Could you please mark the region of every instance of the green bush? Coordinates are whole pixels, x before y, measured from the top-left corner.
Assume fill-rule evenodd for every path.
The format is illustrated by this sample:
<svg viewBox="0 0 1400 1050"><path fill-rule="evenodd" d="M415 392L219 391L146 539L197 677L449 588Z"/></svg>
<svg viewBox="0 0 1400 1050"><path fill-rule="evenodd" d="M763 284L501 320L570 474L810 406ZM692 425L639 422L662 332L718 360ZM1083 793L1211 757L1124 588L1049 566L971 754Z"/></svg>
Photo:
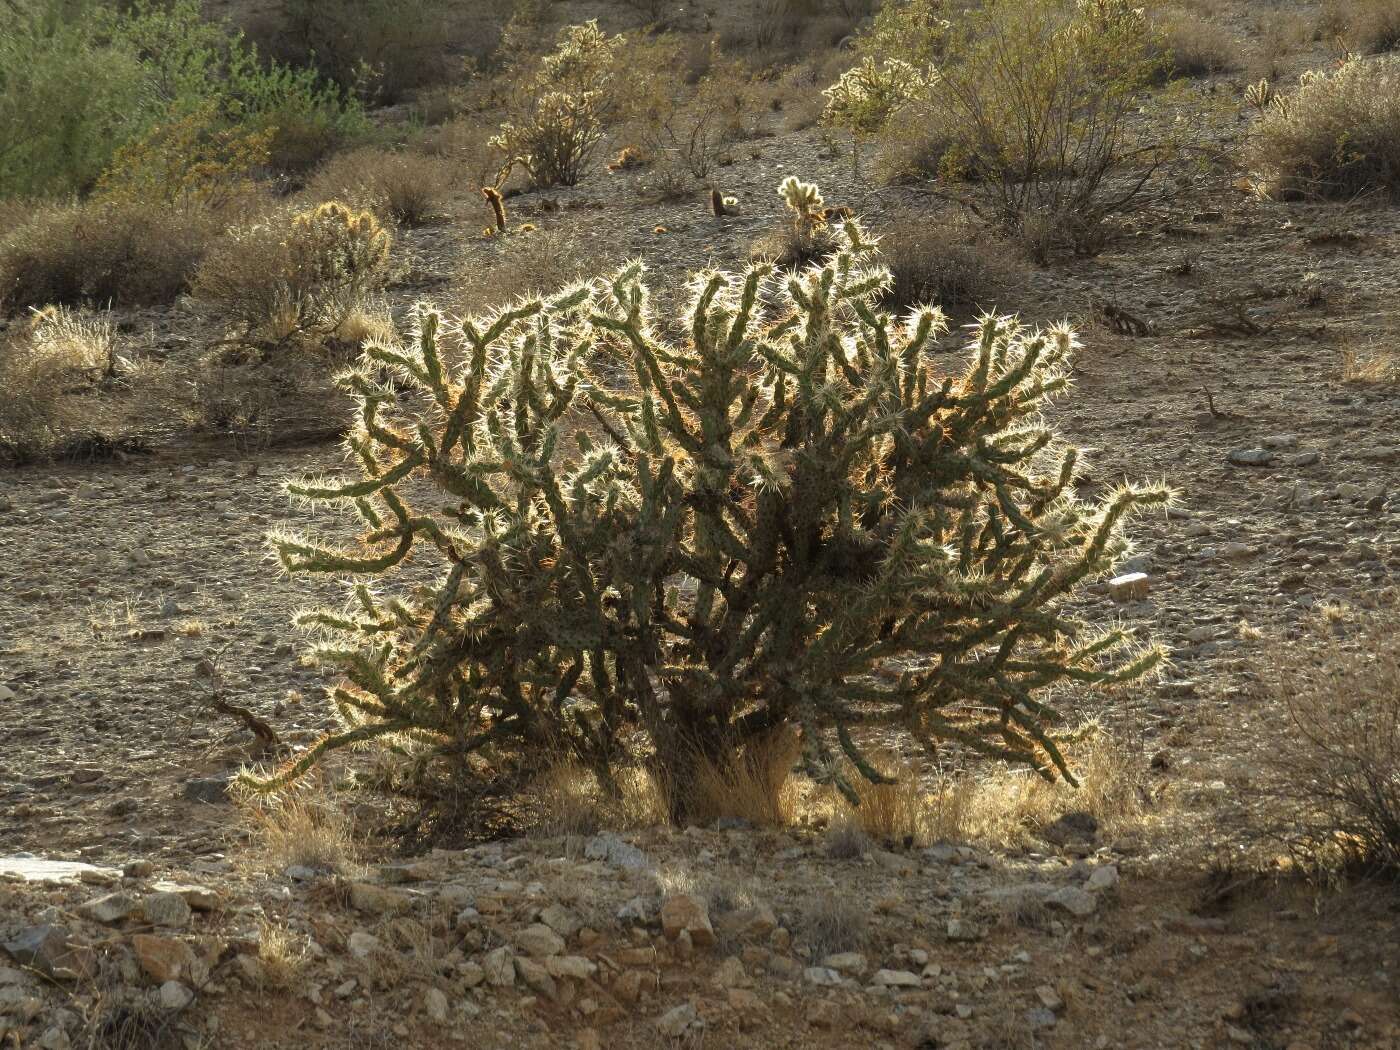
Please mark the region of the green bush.
<svg viewBox="0 0 1400 1050"><path fill-rule="evenodd" d="M296 0L282 0L282 45L292 60L311 65L342 88L381 103L397 103L409 90L444 81L452 71L445 45L451 25L451 11L444 0Z"/></svg>
<svg viewBox="0 0 1400 1050"><path fill-rule="evenodd" d="M943 55L920 77L908 72L895 79L911 86L907 105L896 107L880 92L848 92L845 80L834 89L833 103L851 95L876 98L897 158L886 168L934 172L960 187L965 200L1014 230L1034 229L1034 242L1089 250L1109 216L1133 209L1154 168L1173 152L1167 144L1136 141L1134 117L1160 66L1151 28L1141 11L1124 0L989 0L944 30L927 28L928 11L920 3L892 10L885 34L897 42L900 19L914 19L910 39L926 38L919 50L938 47ZM884 70L904 70L897 64L875 67L876 49L870 45L870 69L888 83ZM1115 182L1130 157L1145 163ZM911 135L923 157L911 156L902 137ZM843 111L863 115L861 108L846 104Z"/></svg>
<svg viewBox="0 0 1400 1050"><path fill-rule="evenodd" d="M359 400L358 423L347 439L358 473L289 484L291 494L357 512L364 526L358 543L277 532L269 539L286 571L352 578L349 606L304 612L297 621L321 637L315 656L342 674L331 695L343 724L261 787L289 782L334 749L378 741L457 775L519 749L562 748L615 791L626 740L645 741L678 821L699 775L741 747L798 725L805 770L856 798L844 769L878 780L851 731L885 726L931 748L946 740L1056 776L1069 774L1055 739L1060 717L1049 704L1056 685L1081 691L1137 678L1161 661L1161 651L1080 621L1062 603L1124 554L1123 522L1138 508L1165 503L1165 489L1123 486L1095 505L1079 500L1072 485L1078 456L1042 416L1047 403L1069 385L1070 330L1031 331L1006 316L984 319L955 375L929 349L946 322L927 306L897 320L876 305L889 280L858 221L834 231L835 255L802 271L693 274L684 342L667 340L637 262L604 278L453 323L422 306L406 344L372 343L342 382Z"/></svg>
<svg viewBox="0 0 1400 1050"><path fill-rule="evenodd" d="M90 0L29 0L0 35L0 189L0 196L59 196L89 189L123 146L140 140L158 126L172 124L210 107L223 127L271 133L271 163L291 168L313 162L333 145L367 127L360 107L310 70L265 63L228 25L202 20L197 0L176 0L168 6L141 0L120 9Z"/></svg>

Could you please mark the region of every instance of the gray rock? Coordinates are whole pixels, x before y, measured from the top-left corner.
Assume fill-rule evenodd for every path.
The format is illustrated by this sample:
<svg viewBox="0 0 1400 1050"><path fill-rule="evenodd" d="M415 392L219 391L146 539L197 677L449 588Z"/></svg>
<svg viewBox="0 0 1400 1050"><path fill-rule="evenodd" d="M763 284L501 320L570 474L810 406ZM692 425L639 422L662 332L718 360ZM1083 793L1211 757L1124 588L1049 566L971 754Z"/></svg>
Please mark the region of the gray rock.
<svg viewBox="0 0 1400 1050"><path fill-rule="evenodd" d="M544 924L533 924L518 932L514 937L515 945L528 956L542 958L561 954L565 946L564 938Z"/></svg>
<svg viewBox="0 0 1400 1050"><path fill-rule="evenodd" d="M614 866L625 870L638 871L646 869L649 865L645 853L610 832L603 832L589 839L585 846L585 858L592 860L602 860Z"/></svg>
<svg viewBox="0 0 1400 1050"><path fill-rule="evenodd" d="M904 970L881 969L875 973L871 980L872 984L879 987L904 988L921 987L921 978L917 974Z"/></svg>
<svg viewBox="0 0 1400 1050"><path fill-rule="evenodd" d="M1027 1026L1033 1030L1040 1030L1054 1027L1058 1021L1054 1012L1044 1007L1036 1007L1026 1011L1024 1015Z"/></svg>
<svg viewBox="0 0 1400 1050"><path fill-rule="evenodd" d="M121 922L137 912L140 908L137 900L130 894L118 891L95 899L86 903L79 908L79 912L85 917L101 923L110 925Z"/></svg>
<svg viewBox="0 0 1400 1050"><path fill-rule="evenodd" d="M657 1020L657 1027L663 1036L673 1039L681 1039L693 1028L697 1029L703 1026L703 1022L699 1017L693 1004L685 1003L668 1011Z"/></svg>
<svg viewBox="0 0 1400 1050"><path fill-rule="evenodd" d="M840 972L833 968L824 966L815 966L806 968L803 972L804 981L819 987L825 987L836 986L842 983L843 978Z"/></svg>
<svg viewBox="0 0 1400 1050"><path fill-rule="evenodd" d="M175 928L183 928L190 923L192 909L183 896L174 892L158 892L147 895L140 904L146 921L153 925Z"/></svg>
<svg viewBox="0 0 1400 1050"><path fill-rule="evenodd" d="M1275 456L1273 452L1264 448L1253 448L1232 450L1227 457L1229 463L1239 466L1268 466L1274 462Z"/></svg>
<svg viewBox="0 0 1400 1050"><path fill-rule="evenodd" d="M92 969L91 953L73 938L72 934L65 927L49 924L42 924L22 929L13 939L0 944L16 963L56 980L75 980L90 973Z"/></svg>
<svg viewBox="0 0 1400 1050"><path fill-rule="evenodd" d="M159 1001L162 1008L169 1011L176 1011L183 1010L193 1002L194 994L190 988L178 981L172 980L163 983L160 987L158 993Z"/></svg>
<svg viewBox="0 0 1400 1050"><path fill-rule="evenodd" d="M197 778L187 781L182 789L181 796L184 800L206 804L216 805L228 803L228 779L216 778Z"/></svg>

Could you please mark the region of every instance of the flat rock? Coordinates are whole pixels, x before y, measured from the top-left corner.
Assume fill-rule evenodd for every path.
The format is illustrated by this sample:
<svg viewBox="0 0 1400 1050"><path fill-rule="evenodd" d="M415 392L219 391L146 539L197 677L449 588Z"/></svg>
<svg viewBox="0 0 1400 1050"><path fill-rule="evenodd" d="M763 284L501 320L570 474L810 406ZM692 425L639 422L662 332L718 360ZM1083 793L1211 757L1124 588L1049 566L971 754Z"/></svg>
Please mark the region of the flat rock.
<svg viewBox="0 0 1400 1050"><path fill-rule="evenodd" d="M0 878L9 877L28 882L53 883L74 881L93 882L113 882L121 877L121 873L115 869L101 867L81 862L57 861L23 855L0 857Z"/></svg>
<svg viewBox="0 0 1400 1050"><path fill-rule="evenodd" d="M144 918L153 925L175 928L183 928L190 923L192 908L178 892L154 892L142 899L141 908Z"/></svg>
<svg viewBox="0 0 1400 1050"><path fill-rule="evenodd" d="M404 892L368 883L358 882L351 884L349 889L351 906L362 913L374 915L391 915L405 912L411 907L412 899Z"/></svg>
<svg viewBox="0 0 1400 1050"><path fill-rule="evenodd" d="M527 927L517 933L513 939L516 947L529 956L539 958L561 955L566 944L563 938L548 926L538 923Z"/></svg>
<svg viewBox="0 0 1400 1050"><path fill-rule="evenodd" d="M584 853L587 860L602 860L611 865L628 870L643 870L648 867L647 858L641 850L627 843L616 835L608 832L604 832L592 837L585 845Z"/></svg>
<svg viewBox="0 0 1400 1050"><path fill-rule="evenodd" d="M1274 462L1275 454L1267 448L1234 449L1228 453L1227 459L1229 463L1239 466L1268 466Z"/></svg>
<svg viewBox="0 0 1400 1050"><path fill-rule="evenodd" d="M920 987L922 982L920 976L912 972L903 970L881 969L876 972L871 980L872 984L879 987L907 988Z"/></svg>
<svg viewBox="0 0 1400 1050"><path fill-rule="evenodd" d="M194 999L194 992L181 982L174 980L163 982L158 993L159 1002L162 1008L168 1011L181 1011L192 1003Z"/></svg>

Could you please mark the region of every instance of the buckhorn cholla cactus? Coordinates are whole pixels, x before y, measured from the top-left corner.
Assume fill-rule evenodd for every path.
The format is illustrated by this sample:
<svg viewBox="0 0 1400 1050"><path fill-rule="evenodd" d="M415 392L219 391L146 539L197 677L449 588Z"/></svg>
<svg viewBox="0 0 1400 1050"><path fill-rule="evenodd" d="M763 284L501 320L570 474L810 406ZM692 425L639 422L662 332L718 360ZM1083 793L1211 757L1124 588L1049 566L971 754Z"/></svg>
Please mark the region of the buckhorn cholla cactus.
<svg viewBox="0 0 1400 1050"><path fill-rule="evenodd" d="M791 723L802 726L805 770L844 791L842 752L867 778L878 779L850 732L856 726L895 725L931 749L948 740L1055 775L1070 773L1055 739L1057 688L1089 689L1142 676L1162 658L1118 628L1091 629L1061 609L1061 599L1112 565L1127 547L1121 526L1133 510L1168 500L1165 488L1124 486L1096 505L1079 500L1070 487L1077 458L1040 415L1048 400L1068 387L1069 330L1032 331L1005 316L982 319L959 377L941 377L928 351L945 320L931 307L896 321L875 305L889 278L859 222L836 229L837 253L799 273L777 274L769 267L696 274L686 342L668 343L655 329L640 262L599 281L456 324L421 307L411 348L370 344L362 366L342 379L359 400L360 423L348 440L362 476L299 482L290 491L311 501L353 505L365 525L360 546L342 549L285 533L270 538L285 569L354 577L350 609L303 613L299 623L325 634L318 654L345 673L333 696L345 724L263 786L286 782L332 749L377 738L416 742L421 754L461 759L495 742L549 741L588 762L609 786L624 729L641 729L680 819L693 762ZM408 555L439 566L428 587L393 581ZM397 393L373 378L386 367L396 373ZM618 383L616 363L630 365L630 381Z"/></svg>

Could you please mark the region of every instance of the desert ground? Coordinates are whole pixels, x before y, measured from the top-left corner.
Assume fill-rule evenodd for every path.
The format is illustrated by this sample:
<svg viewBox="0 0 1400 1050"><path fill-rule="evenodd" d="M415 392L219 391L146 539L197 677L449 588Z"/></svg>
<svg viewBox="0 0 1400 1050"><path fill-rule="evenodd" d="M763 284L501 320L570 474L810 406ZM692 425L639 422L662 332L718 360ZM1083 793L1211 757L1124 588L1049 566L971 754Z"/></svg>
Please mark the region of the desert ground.
<svg viewBox="0 0 1400 1050"><path fill-rule="evenodd" d="M1162 677L1072 703L1075 717L1094 721L1106 802L1026 780L964 755L953 769L890 740L918 794L962 783L973 815L921 835L849 830L833 794L793 776L775 823L732 815L702 826L575 821L540 780L426 825L410 801L364 787L379 758L365 750L336 756L277 805L245 802L231 785L238 772L294 756L334 727L326 670L309 661L294 611L338 596L337 582L280 572L264 540L272 529L350 526L285 494L286 478L346 468L335 422L349 410L325 385L293 391L257 418L211 426L162 401L118 447L0 467L0 1047L653 1047L1400 1048L1400 895L1386 878L1317 878L1295 868L1267 832L1266 771L1287 700L1277 669L1299 650L1347 649L1400 573L1400 388L1381 366L1400 338L1400 209L1382 193L1347 201L1271 200L1254 191L1240 157L1255 115L1240 99L1283 25L1312 26L1317 4L1223 0L1191 6L1239 50L1232 68L1190 79L1206 168L1182 191L1126 218L1096 253L1032 261L990 235L976 241L996 264L995 307L1041 326L1068 319L1080 332L1070 391L1051 406L1050 419L1086 455L1074 484L1090 498L1130 478L1166 482L1177 501L1132 523L1129 571L1147 575L1147 593L1125 599L1100 580L1073 600L1085 615L1150 632L1170 654ZM506 185L511 222L534 224L535 248L495 235L476 172L462 162L430 221L397 227L382 307L400 326L418 301L472 314L518 292L642 257L661 303L680 301L689 272L745 265L755 241L784 221L778 183L797 174L883 237L910 223L938 225L958 210L927 183L876 179L874 141L853 164L850 136L814 123L821 92L848 51L811 40L763 85L784 102L760 108L705 181L735 201L734 214L712 215L704 182L666 200L651 191L654 170L596 163L575 186ZM137 374L191 367L222 332L183 301L109 308L119 352ZM1328 41L1302 32L1269 58L1280 90L1336 60ZM637 5L559 1L545 14L552 29L594 18L618 33L647 24ZM743 4L712 1L708 18L676 21L685 39L722 35L749 16ZM977 310L963 306L936 351L955 362ZM368 114L390 128L405 120L413 95ZM210 10L255 27L266 13L234 5Z"/></svg>

